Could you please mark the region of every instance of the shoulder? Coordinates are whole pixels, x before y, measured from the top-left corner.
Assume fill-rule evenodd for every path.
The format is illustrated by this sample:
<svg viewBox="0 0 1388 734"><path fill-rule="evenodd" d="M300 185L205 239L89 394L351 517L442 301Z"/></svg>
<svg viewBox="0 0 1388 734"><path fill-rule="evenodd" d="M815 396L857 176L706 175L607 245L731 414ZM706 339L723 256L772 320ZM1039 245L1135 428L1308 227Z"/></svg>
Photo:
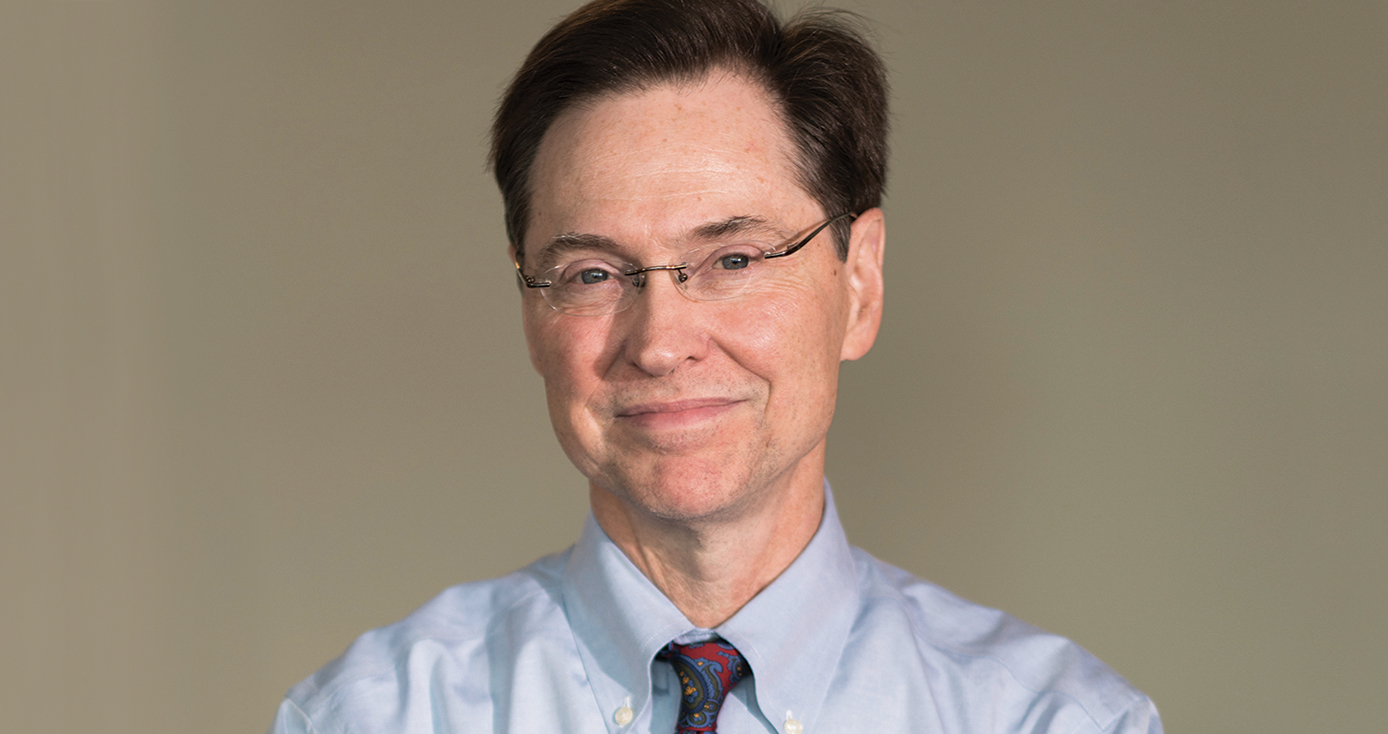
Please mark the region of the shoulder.
<svg viewBox="0 0 1388 734"><path fill-rule="evenodd" d="M568 552L544 558L505 577L450 587L399 622L364 633L342 655L288 691L286 703L312 722L402 715L387 709L408 696L411 688L438 684L441 678L460 690L475 686L484 695L493 661L505 661L521 654L515 647L549 642L546 638L567 635L558 586ZM374 711L356 710L375 701L385 705Z"/></svg>
<svg viewBox="0 0 1388 734"><path fill-rule="evenodd" d="M899 638L894 643L906 648L927 686L939 697L957 704L961 716L988 717L995 724L1011 721L1004 731L1086 731L1161 732L1161 726L1149 699L1126 680L1074 642L1039 629L998 610L975 604L854 548L855 562L863 601L855 628L861 634L883 634ZM1046 718L1050 722L1040 727L1035 725Z"/></svg>

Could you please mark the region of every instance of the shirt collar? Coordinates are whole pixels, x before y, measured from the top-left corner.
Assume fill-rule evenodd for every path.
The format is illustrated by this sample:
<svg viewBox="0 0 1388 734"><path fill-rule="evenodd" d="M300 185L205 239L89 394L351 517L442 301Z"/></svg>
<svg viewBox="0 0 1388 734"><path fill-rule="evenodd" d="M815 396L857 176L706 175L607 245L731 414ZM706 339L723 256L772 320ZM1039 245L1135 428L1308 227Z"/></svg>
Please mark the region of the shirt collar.
<svg viewBox="0 0 1388 734"><path fill-rule="evenodd" d="M826 481L824 510L820 526L807 546L786 570L716 631L738 649L752 666L757 704L769 721L778 725L787 710L811 732L826 694L858 608L858 586L851 552ZM566 568L562 584L566 612L600 710L610 714L629 697L636 721L648 720L651 691L651 662L657 651L675 637L699 630L640 572L602 530L590 513ZM607 716L608 728L613 734L622 730Z"/></svg>
<svg viewBox="0 0 1388 734"><path fill-rule="evenodd" d="M657 651L678 635L694 627L682 613L638 570L598 525L590 511L578 541L568 559L562 582L563 604L589 681L610 732L614 734L626 728L615 724L612 713L625 703L632 708L636 724L650 719L651 663Z"/></svg>

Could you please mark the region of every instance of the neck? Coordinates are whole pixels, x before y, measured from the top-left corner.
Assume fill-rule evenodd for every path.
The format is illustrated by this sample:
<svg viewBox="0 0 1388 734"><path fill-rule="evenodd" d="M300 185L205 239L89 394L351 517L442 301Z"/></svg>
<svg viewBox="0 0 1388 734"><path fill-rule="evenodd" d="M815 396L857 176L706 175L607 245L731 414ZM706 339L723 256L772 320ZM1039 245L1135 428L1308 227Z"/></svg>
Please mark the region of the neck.
<svg viewBox="0 0 1388 734"><path fill-rule="evenodd" d="M590 483L590 497L595 518L606 533L642 573L654 583L692 623L702 628L715 628L731 617L791 564L816 533L823 513L823 456L809 466L797 467L765 494L765 500L737 513L720 513L716 519L674 520L653 516L607 490Z"/></svg>

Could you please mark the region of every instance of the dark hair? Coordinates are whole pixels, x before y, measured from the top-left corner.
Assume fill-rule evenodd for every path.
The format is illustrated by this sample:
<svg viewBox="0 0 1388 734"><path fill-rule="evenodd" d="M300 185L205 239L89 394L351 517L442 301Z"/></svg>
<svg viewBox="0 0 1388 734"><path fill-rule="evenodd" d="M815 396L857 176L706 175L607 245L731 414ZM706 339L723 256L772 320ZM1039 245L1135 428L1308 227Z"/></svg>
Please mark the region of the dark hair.
<svg viewBox="0 0 1388 734"><path fill-rule="evenodd" d="M884 65L864 39L854 16L843 11L817 10L801 13L784 25L758 0L593 0L563 19L536 44L506 91L494 118L490 161L504 200L507 236L520 253L530 213L530 172L544 133L564 110L598 96L643 90L664 82L696 82L717 68L725 68L760 83L780 109L797 152L800 183L829 216L879 207L886 176L887 92ZM847 256L847 220L834 227L840 258Z"/></svg>

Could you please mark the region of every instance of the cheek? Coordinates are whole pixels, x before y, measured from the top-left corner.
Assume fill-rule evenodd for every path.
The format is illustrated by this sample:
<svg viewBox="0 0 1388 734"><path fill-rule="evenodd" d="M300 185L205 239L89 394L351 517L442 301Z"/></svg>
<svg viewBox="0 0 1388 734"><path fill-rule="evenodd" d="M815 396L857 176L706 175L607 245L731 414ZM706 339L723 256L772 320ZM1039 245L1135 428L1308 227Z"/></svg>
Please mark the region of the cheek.
<svg viewBox="0 0 1388 734"><path fill-rule="evenodd" d="M551 403L557 397L582 390L580 386L594 378L596 364L600 358L600 345L605 343L607 319L578 319L557 314L546 306L544 311L528 310L524 318L527 343L533 365L542 377L551 396Z"/></svg>
<svg viewBox="0 0 1388 734"><path fill-rule="evenodd" d="M788 361L796 359L796 345L788 336L786 325L794 316L795 309L789 307L783 294L758 294L757 298L751 298L719 304L720 314L710 322L708 332L713 342L739 365L751 372L769 380L784 368Z"/></svg>
<svg viewBox="0 0 1388 734"><path fill-rule="evenodd" d="M770 386L775 402L820 398L834 390L843 334L842 321L835 301L814 290L787 287L781 292L767 292L763 297L730 310L720 319L719 336L714 337L741 366L763 378Z"/></svg>
<svg viewBox="0 0 1388 734"><path fill-rule="evenodd" d="M793 362L807 369L828 362L837 363L844 335L844 300L837 289L827 291L803 283L788 283L765 293L754 308L743 308L732 318L741 318L753 344L762 352L779 360Z"/></svg>

